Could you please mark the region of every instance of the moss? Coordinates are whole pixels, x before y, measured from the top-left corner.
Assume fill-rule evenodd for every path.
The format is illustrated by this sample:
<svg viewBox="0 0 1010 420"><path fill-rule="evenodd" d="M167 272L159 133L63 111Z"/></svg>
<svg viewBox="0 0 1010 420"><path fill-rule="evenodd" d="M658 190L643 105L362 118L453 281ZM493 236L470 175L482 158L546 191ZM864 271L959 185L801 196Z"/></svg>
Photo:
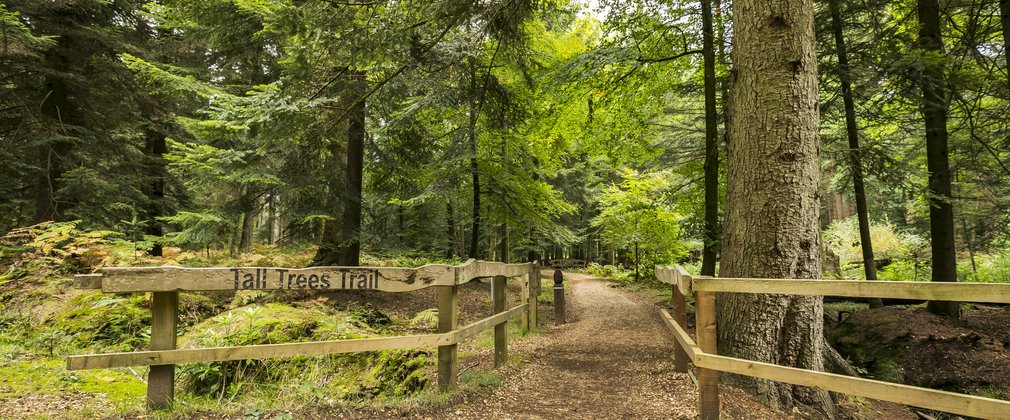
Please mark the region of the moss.
<svg viewBox="0 0 1010 420"><path fill-rule="evenodd" d="M0 363L0 399L29 395L64 395L78 393L89 394L100 398L106 403L101 407L83 407L86 409L101 412L109 410L111 406L118 410L141 409L147 387L141 380L124 371L105 369L68 372L64 367L64 360L56 358L38 358L9 361Z"/></svg>
<svg viewBox="0 0 1010 420"><path fill-rule="evenodd" d="M192 392L219 395L234 395L240 391L241 383L250 386L293 382L304 387L306 392L300 398L312 399L314 395L345 399L406 396L425 388L429 380L423 370L429 364L430 354L422 351L390 351L386 352L353 353L324 356L193 364L182 366L184 388ZM372 324L379 326L391 324L392 320L377 310L368 306L350 313L328 311L320 307L295 306L278 303L269 303L262 305L256 304L228 311L193 326L180 340L180 347L187 348L219 346L236 346L375 337L378 333L372 329Z"/></svg>
<svg viewBox="0 0 1010 420"><path fill-rule="evenodd" d="M103 294L99 292L87 292L72 298L63 309L57 311L51 323L47 325L50 334L65 334L74 348L85 349L127 351L143 348L147 345L151 322L149 303L143 295L122 296Z"/></svg>

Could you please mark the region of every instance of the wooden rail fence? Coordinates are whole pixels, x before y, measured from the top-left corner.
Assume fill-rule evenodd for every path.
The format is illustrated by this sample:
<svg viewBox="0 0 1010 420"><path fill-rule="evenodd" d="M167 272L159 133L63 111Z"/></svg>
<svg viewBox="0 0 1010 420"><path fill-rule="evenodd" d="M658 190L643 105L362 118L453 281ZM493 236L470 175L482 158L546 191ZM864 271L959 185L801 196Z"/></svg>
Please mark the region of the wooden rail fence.
<svg viewBox="0 0 1010 420"><path fill-rule="evenodd" d="M67 357L67 369L72 370L141 366L149 366L147 404L150 409L168 408L174 398L175 364L324 355L342 353L432 347L438 347L438 385L441 392L455 389L458 374L457 344L488 329L494 327L494 358L496 368L507 361L506 322L519 317L526 332L538 325L537 298L540 292L539 263L511 264L470 260L457 266L431 264L416 268L360 267L317 267L300 269L265 267L185 268L180 267L104 268L99 273L75 276L75 288L98 289L106 293L152 292L152 321L150 351L78 355ZM376 290L386 292L406 292L429 287L438 288L438 333L434 334L313 342L190 349L176 349L179 292L234 290ZM457 326L457 295L459 286L477 278L491 278L494 315L462 327ZM521 278L521 305L506 309L506 281L510 278Z"/></svg>
<svg viewBox="0 0 1010 420"><path fill-rule="evenodd" d="M656 266L657 279L672 286L674 315L663 310L661 314L676 338L675 371L686 372L688 358L699 368L698 376L701 419L719 419L718 371L765 379L962 415L990 419L1010 419L1010 402L1001 400L783 366L717 355L717 346L715 293L720 292L892 298L969 302L1010 303L1010 284L912 282L733 278L717 278L690 275L681 267ZM687 333L685 297L693 292L695 299L697 345Z"/></svg>

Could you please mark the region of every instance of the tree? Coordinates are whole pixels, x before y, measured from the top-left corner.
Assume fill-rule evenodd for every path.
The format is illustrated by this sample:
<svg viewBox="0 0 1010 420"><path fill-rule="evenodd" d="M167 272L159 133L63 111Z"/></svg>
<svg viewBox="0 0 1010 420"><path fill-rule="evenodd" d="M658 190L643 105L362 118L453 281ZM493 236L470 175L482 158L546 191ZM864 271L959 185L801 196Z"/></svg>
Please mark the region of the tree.
<svg viewBox="0 0 1010 420"><path fill-rule="evenodd" d="M867 280L876 280L875 263L869 224L865 190L863 182L863 171L860 157L861 151L859 147L859 134L855 111L848 58L844 35L840 0L830 0L829 6L838 63L838 74L844 107L846 132L849 146L849 154L854 195L856 204L864 271ZM870 298L869 303L871 308L878 308L883 306L881 298Z"/></svg>
<svg viewBox="0 0 1010 420"><path fill-rule="evenodd" d="M727 196L723 251L720 275L726 277L821 278L818 193L819 165L819 118L813 1L737 0L734 4L733 60L735 72L730 113L734 116L728 153ZM719 353L752 360L819 371L824 370L823 304L820 297L777 295L726 294L718 296L719 332ZM806 405L833 416L835 409L827 392L734 375L732 382L761 397L771 406L783 408Z"/></svg>
<svg viewBox="0 0 1010 420"><path fill-rule="evenodd" d="M719 165L718 116L717 111L716 92L715 58L712 8L711 0L701 0L701 8L703 24L703 55L705 110L705 157L704 170L705 182L704 239L701 274L709 276L715 276L716 257L718 249Z"/></svg>
<svg viewBox="0 0 1010 420"><path fill-rule="evenodd" d="M930 236L932 264L932 281L957 282L954 220L950 171L948 152L947 111L947 87L945 76L940 18L940 8L937 0L918 0L917 5L920 29L919 34L919 44L923 52L921 80L922 92L922 109L925 126L927 165L929 173L928 192ZM930 312L956 318L960 317L960 304L955 302L930 301L927 306Z"/></svg>
<svg viewBox="0 0 1010 420"><path fill-rule="evenodd" d="M680 256L683 252L679 236L679 224L680 218L669 202L670 174L666 172L640 173L633 170L625 170L622 176L623 180L620 185L611 185L602 192L600 200L601 213L592 220L593 226L600 228L604 243L614 247L633 250L635 279L642 279L640 269L643 260L654 262L669 262Z"/></svg>

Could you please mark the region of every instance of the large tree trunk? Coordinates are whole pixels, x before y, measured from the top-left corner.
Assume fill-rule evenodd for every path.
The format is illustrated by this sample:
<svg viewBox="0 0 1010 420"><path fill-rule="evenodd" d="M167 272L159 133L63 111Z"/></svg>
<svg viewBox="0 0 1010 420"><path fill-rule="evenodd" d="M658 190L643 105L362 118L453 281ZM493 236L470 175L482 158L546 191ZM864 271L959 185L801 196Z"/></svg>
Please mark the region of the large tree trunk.
<svg viewBox="0 0 1010 420"><path fill-rule="evenodd" d="M733 87L731 113L734 117L730 135L727 182L727 201L720 275L726 277L817 278L821 277L818 186L819 176L819 123L813 0L735 0L734 5L734 61L736 77ZM719 353L731 356L818 371L824 370L823 306L821 297L777 295L721 294L717 296ZM827 392L735 375L729 381L763 398L770 406L785 409L798 405L808 406L830 416L836 411Z"/></svg>
<svg viewBox="0 0 1010 420"><path fill-rule="evenodd" d="M943 55L939 4L937 0L918 0L918 14L920 27L919 44L926 54L921 77L922 89L922 101L926 138L927 169L929 173L928 194L930 221L932 268L931 281L956 282L956 262L951 180L948 155L946 86L944 64L939 58ZM930 301L926 307L931 313L944 315L959 319L960 306L958 302Z"/></svg>
<svg viewBox="0 0 1010 420"><path fill-rule="evenodd" d="M857 123L851 86L851 78L846 45L844 39L841 9L841 0L831 0L829 5L839 67L839 77L844 107L851 170L863 261L864 273L867 280L876 280L875 264L868 218L868 211L863 181ZM868 300L871 308L878 308L883 306L881 298L872 298Z"/></svg>
<svg viewBox="0 0 1010 420"><path fill-rule="evenodd" d="M364 144L365 136L366 100L362 97L367 89L367 74L362 71L350 71L349 76L354 87L352 98L353 108L348 116L346 136L347 143L345 151L346 159L343 186L340 214L335 228L328 228L322 244L313 260L312 265L358 266L360 259L360 238ZM340 150L335 146L330 149L334 157L339 156ZM329 192L332 198L338 195L335 187ZM328 206L331 211L335 206Z"/></svg>
<svg viewBox="0 0 1010 420"><path fill-rule="evenodd" d="M704 206L704 228L705 234L702 260L701 275L714 276L719 242L718 236L719 158L718 121L716 94L715 55L712 10L711 0L701 0L703 31L703 60L706 133L705 137L706 153L704 164L705 191Z"/></svg>

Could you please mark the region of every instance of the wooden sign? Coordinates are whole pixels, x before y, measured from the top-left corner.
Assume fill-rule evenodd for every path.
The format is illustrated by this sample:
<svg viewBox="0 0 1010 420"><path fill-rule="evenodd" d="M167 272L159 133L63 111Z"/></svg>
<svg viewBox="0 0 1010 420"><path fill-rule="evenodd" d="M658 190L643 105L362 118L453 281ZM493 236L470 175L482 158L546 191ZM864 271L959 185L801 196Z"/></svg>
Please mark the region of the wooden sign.
<svg viewBox="0 0 1010 420"><path fill-rule="evenodd" d="M454 268L446 265L427 265L416 268L356 267L319 267L300 269L251 267L197 268L167 267L120 268L104 268L101 289L105 292L212 291L223 290L376 290L391 292L404 292L435 286L453 286L456 280Z"/></svg>

